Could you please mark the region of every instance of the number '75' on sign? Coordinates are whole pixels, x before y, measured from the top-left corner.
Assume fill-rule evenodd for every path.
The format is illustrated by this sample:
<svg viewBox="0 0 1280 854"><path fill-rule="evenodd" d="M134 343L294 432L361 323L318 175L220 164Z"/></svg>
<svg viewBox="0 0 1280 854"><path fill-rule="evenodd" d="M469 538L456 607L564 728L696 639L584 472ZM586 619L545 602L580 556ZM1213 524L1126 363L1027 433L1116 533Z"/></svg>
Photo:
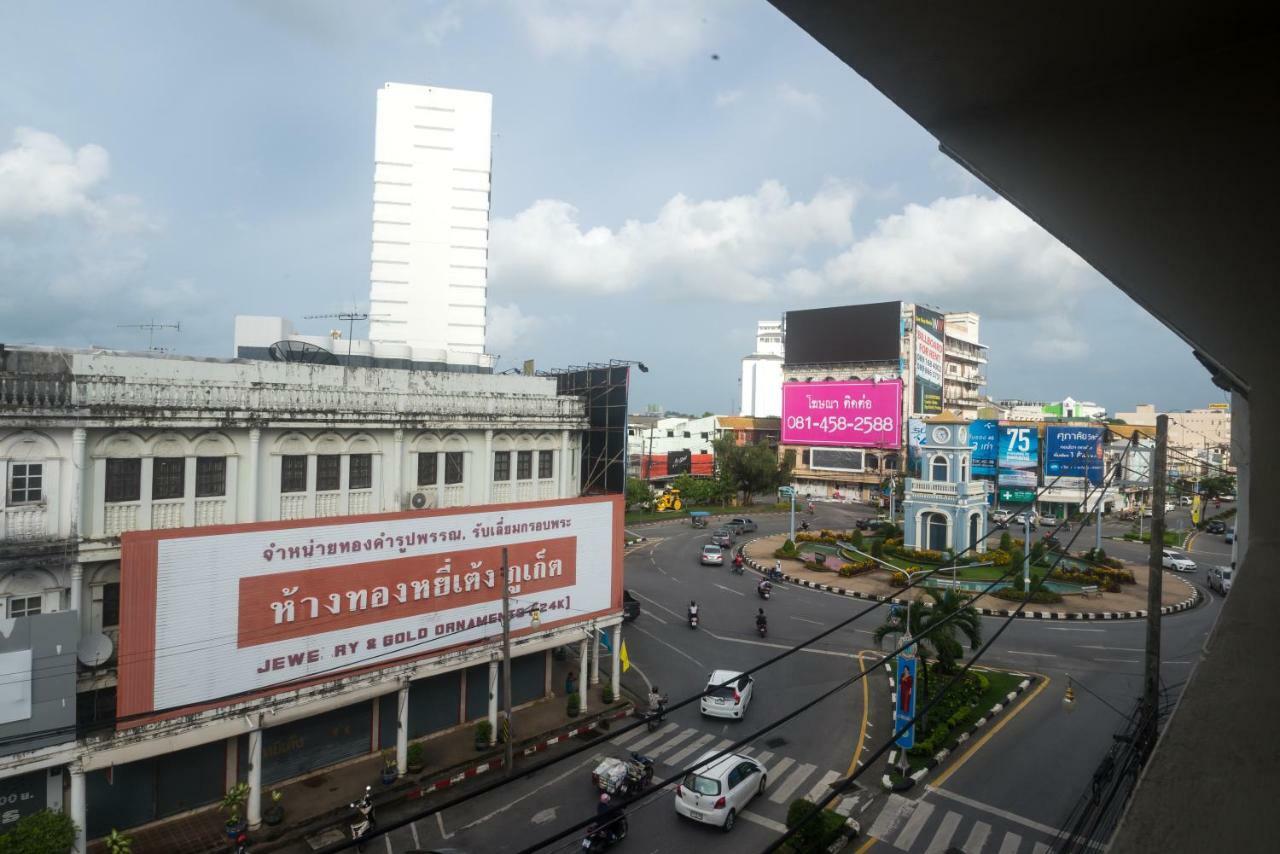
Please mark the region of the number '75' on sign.
<svg viewBox="0 0 1280 854"><path fill-rule="evenodd" d="M1009 453L1017 452L1026 453L1030 451L1030 437L1029 439L1030 428L1011 428L1008 433L1008 447L1007 449Z"/></svg>

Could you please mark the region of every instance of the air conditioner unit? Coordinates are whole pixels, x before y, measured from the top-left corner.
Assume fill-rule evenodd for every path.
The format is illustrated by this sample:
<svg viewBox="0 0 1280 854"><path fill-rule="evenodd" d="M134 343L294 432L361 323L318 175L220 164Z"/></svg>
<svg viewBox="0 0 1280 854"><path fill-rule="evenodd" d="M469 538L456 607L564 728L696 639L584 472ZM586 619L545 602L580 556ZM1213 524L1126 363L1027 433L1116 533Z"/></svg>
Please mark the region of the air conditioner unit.
<svg viewBox="0 0 1280 854"><path fill-rule="evenodd" d="M422 491L414 491L407 494L406 504L411 508L419 510L429 508L433 503L433 497Z"/></svg>

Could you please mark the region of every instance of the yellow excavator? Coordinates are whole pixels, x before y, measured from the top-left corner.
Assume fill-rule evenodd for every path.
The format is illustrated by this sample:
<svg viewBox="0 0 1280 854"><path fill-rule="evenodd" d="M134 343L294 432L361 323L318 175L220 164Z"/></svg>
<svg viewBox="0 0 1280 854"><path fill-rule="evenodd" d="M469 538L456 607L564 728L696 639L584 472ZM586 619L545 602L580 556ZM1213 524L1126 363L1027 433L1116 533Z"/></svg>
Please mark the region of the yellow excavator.
<svg viewBox="0 0 1280 854"><path fill-rule="evenodd" d="M668 487L664 489L662 493L656 498L655 508L657 512L678 511L682 510L684 505L680 495L680 490Z"/></svg>

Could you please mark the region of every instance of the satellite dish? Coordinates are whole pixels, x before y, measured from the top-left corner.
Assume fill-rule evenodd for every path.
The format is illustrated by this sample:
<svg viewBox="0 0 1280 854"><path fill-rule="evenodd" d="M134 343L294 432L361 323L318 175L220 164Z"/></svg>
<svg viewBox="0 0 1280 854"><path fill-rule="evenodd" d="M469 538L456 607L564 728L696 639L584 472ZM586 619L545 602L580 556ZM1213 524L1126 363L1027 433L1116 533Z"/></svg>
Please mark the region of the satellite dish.
<svg viewBox="0 0 1280 854"><path fill-rule="evenodd" d="M269 354L274 361L312 364L335 365L339 364L337 357L331 352L317 345L308 342L286 339L270 345Z"/></svg>
<svg viewBox="0 0 1280 854"><path fill-rule="evenodd" d="M108 636L102 633L94 633L82 637L77 648L77 659L84 665L91 668L95 668L103 665L111 658L114 652L114 644Z"/></svg>

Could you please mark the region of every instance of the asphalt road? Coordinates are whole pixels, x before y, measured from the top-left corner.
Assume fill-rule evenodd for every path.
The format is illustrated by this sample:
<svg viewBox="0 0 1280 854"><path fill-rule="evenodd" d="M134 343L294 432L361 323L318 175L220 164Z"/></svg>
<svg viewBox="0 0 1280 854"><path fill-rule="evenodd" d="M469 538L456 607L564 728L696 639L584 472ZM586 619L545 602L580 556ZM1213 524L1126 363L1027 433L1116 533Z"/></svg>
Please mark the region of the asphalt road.
<svg viewBox="0 0 1280 854"><path fill-rule="evenodd" d="M884 795L876 784L881 762L863 774L863 787L840 804L877 840L872 848L916 852L957 847L969 854L1039 852L1068 814L1140 691L1145 625L1140 621L1070 625L1049 621L1018 620L1009 625L982 663L1042 676L1033 690L933 778L904 797ZM624 677L624 687L639 696L654 682L674 700L699 693L712 669L746 669L870 607L867 602L781 584L767 604L754 595L756 576L698 564L698 551L710 534L675 521L642 529L651 542L626 556L626 585L642 602L642 616L623 630L633 667ZM701 718L695 704L670 713L666 726L653 736L641 730L524 779L390 834L368 850L392 853L449 846L463 851L515 852L594 813L595 796L590 770L602 755L624 756L632 747L656 757L659 776L669 776L708 750L742 739L859 671L858 653L875 648L869 634L884 618L876 609L823 640L756 674L754 697L743 722ZM677 818L670 790L662 791L630 809L631 835L617 850L624 852L759 851L780 833L790 800L823 791L825 782L850 771L891 733L885 680L881 671L750 742L745 749L770 769L767 793L755 799L729 835ZM1164 682L1174 694L1188 677L1218 613L1221 598L1210 594L1200 607L1165 619L1162 657ZM1229 563L1230 548L1221 537L1201 534L1192 542L1191 555L1199 564ZM845 527L870 509L819 504L814 524ZM1145 559L1145 546L1107 540L1108 553L1133 560ZM769 616L769 635L763 641L755 634L753 615L762 604ZM785 516L760 516L760 535L786 529ZM700 603L700 629L690 631L684 617L690 598ZM1069 714L1061 703L1068 673L1076 685L1076 703ZM570 851L581 845L577 832L543 851ZM1182 577L1205 589L1203 568ZM983 618L984 638L1005 621ZM1116 535L1128 528L1106 524L1104 535ZM864 690L869 700L864 731ZM1075 545L1094 534L1088 527Z"/></svg>

